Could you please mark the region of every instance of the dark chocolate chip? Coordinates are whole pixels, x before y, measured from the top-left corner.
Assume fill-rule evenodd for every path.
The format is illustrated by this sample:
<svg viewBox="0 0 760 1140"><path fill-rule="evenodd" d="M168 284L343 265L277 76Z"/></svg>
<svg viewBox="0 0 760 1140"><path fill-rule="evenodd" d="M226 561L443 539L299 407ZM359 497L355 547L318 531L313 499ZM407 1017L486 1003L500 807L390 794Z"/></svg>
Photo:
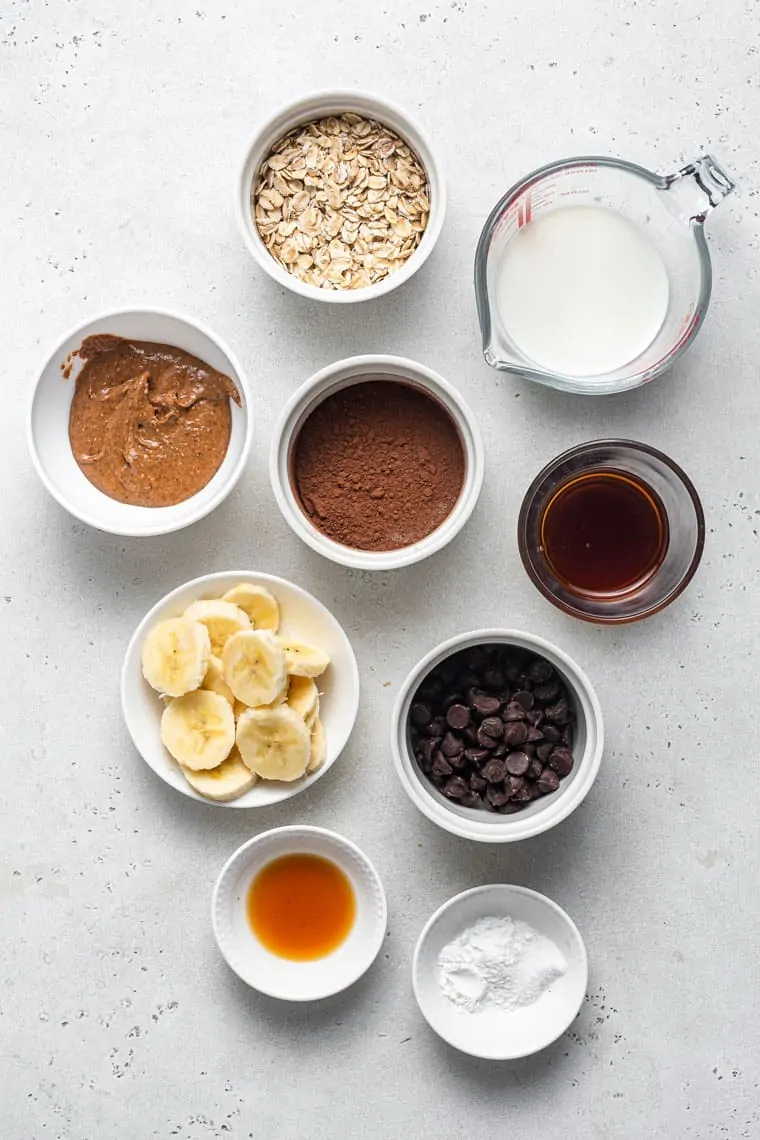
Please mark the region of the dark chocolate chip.
<svg viewBox="0 0 760 1140"><path fill-rule="evenodd" d="M526 718L526 711L519 702L510 701L502 714L502 718L505 722L512 721L524 721Z"/></svg>
<svg viewBox="0 0 760 1140"><path fill-rule="evenodd" d="M550 794L558 789L559 785L559 778L557 774L549 768L545 767L535 785L541 795Z"/></svg>
<svg viewBox="0 0 760 1140"><path fill-rule="evenodd" d="M560 731L556 726L549 724L542 725L542 730L545 740L554 743L556 743L560 741L562 735Z"/></svg>
<svg viewBox="0 0 760 1140"><path fill-rule="evenodd" d="M535 658L530 663L527 670L528 675L534 683L541 683L546 682L553 676L553 667L545 658Z"/></svg>
<svg viewBox="0 0 760 1140"><path fill-rule="evenodd" d="M520 690L513 694L512 700L522 706L523 709L527 712L533 708L535 701L533 693L527 690Z"/></svg>
<svg viewBox="0 0 760 1140"><path fill-rule="evenodd" d="M530 737L530 732L535 731L534 729L529 729L524 721L509 721L503 725L503 739L510 747L514 747L524 744Z"/></svg>
<svg viewBox="0 0 760 1140"><path fill-rule="evenodd" d="M440 750L434 756L431 770L434 775L443 777L451 775L452 768L448 761Z"/></svg>
<svg viewBox="0 0 760 1140"><path fill-rule="evenodd" d="M504 725L502 721L499 717L487 717L481 723L479 731L498 741L503 738Z"/></svg>
<svg viewBox="0 0 760 1140"><path fill-rule="evenodd" d="M471 717L470 711L464 704L454 703L448 709L446 715L446 720L450 727L459 730L463 729L470 723Z"/></svg>
<svg viewBox="0 0 760 1140"><path fill-rule="evenodd" d="M505 804L501 805L498 810L500 814L514 814L524 809L524 804L515 800L508 800Z"/></svg>
<svg viewBox="0 0 760 1140"><path fill-rule="evenodd" d="M536 756L543 762L547 762L549 757L554 750L555 744L550 741L545 741L536 747Z"/></svg>
<svg viewBox="0 0 760 1140"><path fill-rule="evenodd" d="M482 748L467 748L464 753L465 758L469 761L476 764L480 764L489 758L490 754L490 751Z"/></svg>
<svg viewBox="0 0 760 1140"><path fill-rule="evenodd" d="M481 775L473 773L470 777L469 781L471 789L475 792L484 792L487 786L487 782Z"/></svg>
<svg viewBox="0 0 760 1140"><path fill-rule="evenodd" d="M420 702L416 702L412 704L410 711L410 718L411 722L415 727L422 728L428 724L431 718L431 712L428 706Z"/></svg>
<svg viewBox="0 0 760 1140"><path fill-rule="evenodd" d="M560 690L560 681L556 678L546 682L535 686L534 690L534 694L537 699L543 702L550 702L556 697Z"/></svg>
<svg viewBox="0 0 760 1140"><path fill-rule="evenodd" d="M454 776L443 786L442 791L444 795L451 799L460 800L466 797L470 794L470 789L465 780L458 776Z"/></svg>
<svg viewBox="0 0 760 1140"><path fill-rule="evenodd" d="M481 772L482 777L490 783L500 783L504 781L506 774L506 769L503 761L498 759L491 759L482 767Z"/></svg>
<svg viewBox="0 0 760 1140"><path fill-rule="evenodd" d="M489 689L494 690L502 689L505 683L505 679L504 672L499 668L495 666L490 666L483 671L482 677L484 686Z"/></svg>
<svg viewBox="0 0 760 1140"><path fill-rule="evenodd" d="M511 775L520 776L524 775L530 766L531 758L523 751L516 751L508 754L505 761L507 770Z"/></svg>
<svg viewBox="0 0 760 1140"><path fill-rule="evenodd" d="M493 750L492 755L495 757L502 757L506 755L509 750L507 744L502 741L497 743L496 747Z"/></svg>
<svg viewBox="0 0 760 1140"><path fill-rule="evenodd" d="M426 760L431 761L434 754L438 749L441 743L442 738L437 736L426 739L422 745L422 752Z"/></svg>
<svg viewBox="0 0 760 1140"><path fill-rule="evenodd" d="M501 706L501 702L498 697L493 696L483 693L477 693L473 696L472 705L476 712L488 717L498 713Z"/></svg>
<svg viewBox="0 0 760 1140"><path fill-rule="evenodd" d="M443 738L441 745L441 752L448 758L459 755L464 749L464 744L462 740L451 732L447 732Z"/></svg>
<svg viewBox="0 0 760 1140"><path fill-rule="evenodd" d="M515 801L523 803L529 802L533 797L533 785L529 782L526 781L513 798Z"/></svg>
<svg viewBox="0 0 760 1140"><path fill-rule="evenodd" d="M521 776L508 775L505 781L505 789L510 797L514 797L523 786L525 781Z"/></svg>
<svg viewBox="0 0 760 1140"><path fill-rule="evenodd" d="M486 796L487 800L493 807L497 808L501 807L507 803L508 797L505 791L491 784L486 791Z"/></svg>
<svg viewBox="0 0 760 1140"><path fill-rule="evenodd" d="M538 728L531 725L527 734L527 741L536 743L544 740L542 731ZM520 722L512 722L516 725Z"/></svg>
<svg viewBox="0 0 760 1140"><path fill-rule="evenodd" d="M547 762L549 767L561 778L566 777L572 771L574 760L571 752L568 748L556 747L552 752L549 757Z"/></svg>
<svg viewBox="0 0 760 1140"><path fill-rule="evenodd" d="M566 699L561 695L554 704L547 706L544 710L545 719L558 725L566 723L568 715L568 705Z"/></svg>
<svg viewBox="0 0 760 1140"><path fill-rule="evenodd" d="M431 719L425 730L430 737L438 736L442 737L447 730L447 724L445 718L441 716Z"/></svg>
<svg viewBox="0 0 760 1140"><path fill-rule="evenodd" d="M539 778L544 766L542 760L537 757L532 759L529 767L526 773L526 778L534 781Z"/></svg>
<svg viewBox="0 0 760 1140"><path fill-rule="evenodd" d="M482 726L478 731L478 744L483 748L491 750L496 747L498 741L487 733L483 731Z"/></svg>

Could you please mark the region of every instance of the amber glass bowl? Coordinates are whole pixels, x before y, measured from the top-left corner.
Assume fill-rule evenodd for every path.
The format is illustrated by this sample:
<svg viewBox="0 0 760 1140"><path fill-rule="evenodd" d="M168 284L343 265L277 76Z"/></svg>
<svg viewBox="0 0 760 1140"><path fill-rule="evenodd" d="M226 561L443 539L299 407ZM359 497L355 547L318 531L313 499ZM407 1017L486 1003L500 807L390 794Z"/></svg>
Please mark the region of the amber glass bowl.
<svg viewBox="0 0 760 1140"><path fill-rule="evenodd" d="M697 491L684 471L665 454L647 445L629 440L613 439L593 441L568 450L553 460L537 475L525 495L518 520L518 546L525 569L537 588L548 600L568 614L586 621L602 624L623 624L639 620L661 611L682 593L691 580L701 560L705 537L704 513ZM648 579L628 592L606 597L585 596L572 590L556 577L545 555L541 541L541 523L548 504L559 489L570 480L594 471L626 473L648 485L660 500L667 516L668 526L668 545L661 563Z"/></svg>

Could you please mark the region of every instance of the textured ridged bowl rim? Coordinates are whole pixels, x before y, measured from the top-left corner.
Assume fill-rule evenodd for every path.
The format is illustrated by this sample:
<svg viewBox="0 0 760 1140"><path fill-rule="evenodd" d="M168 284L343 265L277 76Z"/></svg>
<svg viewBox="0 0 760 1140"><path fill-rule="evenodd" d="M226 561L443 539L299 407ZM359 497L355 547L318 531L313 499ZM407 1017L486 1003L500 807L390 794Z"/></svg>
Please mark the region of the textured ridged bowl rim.
<svg viewBox="0 0 760 1140"><path fill-rule="evenodd" d="M563 908L547 896L530 888L506 883L493 883L482 885L462 891L445 902L428 918L417 940L412 961L412 981L415 998L421 1013L430 1028L451 1046L470 1055L489 1060L514 1060L536 1054L555 1042L572 1024L582 1007L588 983L588 958L584 941L575 923ZM583 981L577 1005L573 1009L572 1016L558 1028L557 1032L537 1047L528 1051L486 1052L475 1053L465 1049L448 1035L444 1035L429 1018L424 1004L420 999L419 981L420 973L420 960L427 941L433 929L445 915L459 908L464 900L481 895L485 895L495 891L510 893L532 898L556 914L568 929L577 954L577 959L582 971ZM494 913L494 907L482 913Z"/></svg>
<svg viewBox="0 0 760 1140"><path fill-rule="evenodd" d="M477 504L482 488L485 470L485 451L479 426L472 410L458 389L434 370L410 358L386 354L364 354L338 360L325 366L306 380L290 398L277 419L272 435L269 462L271 486L278 506L285 520L296 535L315 551L334 562L351 568L375 571L400 569L426 559L449 544L467 523ZM460 496L449 515L440 526L418 542L395 550L374 552L351 548L334 541L314 527L299 508L290 488L289 457L294 440L296 422L319 403L333 380L342 373L355 375L358 383L364 377L390 375L417 385L443 406L454 422L461 439L467 466L467 472Z"/></svg>
<svg viewBox="0 0 760 1140"><path fill-rule="evenodd" d="M409 280L425 263L436 245L445 219L447 198L443 168L427 132L405 111L392 102L357 88L317 90L284 104L260 123L250 138L236 176L234 196L234 210L237 224L247 248L261 268L279 285L302 297L330 304L348 304L366 301L388 294ZM251 178L247 171L254 155L257 166L280 136L297 124L340 111L354 111L386 124L408 143L415 152L426 173L431 199L428 223L420 245L397 272L368 287L355 290L323 290L305 283L282 268L269 252L258 234L250 210ZM283 126L289 119L291 127ZM393 118L401 125L394 125Z"/></svg>
<svg viewBox="0 0 760 1140"><path fill-rule="evenodd" d="M225 862L215 882L211 903L211 922L217 945L228 966L246 984L270 997L299 1003L320 1000L343 991L361 978L375 961L383 945L387 931L388 908L386 895L379 873L371 860L355 843L336 832L323 827L296 824L269 829L250 839L237 848ZM222 917L222 907L230 901L223 897L225 889L229 886L233 870L258 846L270 843L276 838L286 840L298 836L316 836L333 844L336 849L334 860L345 872L346 864L352 861L362 867L377 907L377 937L366 942L366 952L358 961L356 969L343 973L340 984L306 996L296 996L280 991L275 987L265 987L254 983L240 974L230 959L230 942L234 937Z"/></svg>
<svg viewBox="0 0 760 1140"><path fill-rule="evenodd" d="M602 710L596 693L587 675L569 655L551 642L537 635L514 629L492 628L471 631L453 636L435 647L416 664L405 679L394 705L391 724L391 748L395 767L403 788L416 807L429 819L443 829L462 838L487 843L514 842L541 834L567 818L586 797L598 774L604 747L604 734ZM479 812L473 808L471 816L459 816L434 797L427 785L413 775L415 763L408 747L405 706L410 704L417 687L434 666L457 651L475 645L492 643L516 644L560 664L563 676L584 715L586 731L586 746L583 756L576 759L576 773L573 781L542 801L543 806L532 815L488 816L490 823L478 822Z"/></svg>
<svg viewBox="0 0 760 1140"><path fill-rule="evenodd" d="M358 715L360 695L360 680L358 666L351 642L341 624L328 608L308 591L290 580L277 576L247 569L219 571L192 579L175 588L158 600L138 623L129 640L123 661L120 679L120 699L122 716L134 748L146 765L166 786L196 802L204 804L211 808L229 808L241 810L265 810L300 794L313 786L337 762L348 743ZM351 671L352 689L341 695L341 701L350 702L345 738L330 760L331 740L327 735L328 755L320 768L290 785L283 785L280 798L267 804L251 804L243 802L248 792L238 799L226 802L214 801L200 795L185 780L177 787L165 779L164 775L153 766L140 749L133 731L126 693L127 677L132 667L140 667L140 647L150 624L174 598L191 588L196 588L198 599L203 596L208 586L218 580L236 578L241 582L255 579L256 583L269 585L275 596L277 587L283 585L301 595L308 603L324 613L335 626L345 642ZM157 703L160 697L155 693Z"/></svg>
<svg viewBox="0 0 760 1140"><path fill-rule="evenodd" d="M206 324L179 311L151 305L127 306L100 311L70 327L41 358L35 373L26 414L26 434L28 451L34 467L41 481L56 502L75 518L96 530L124 537L148 538L177 532L204 518L223 502L239 482L251 452L254 426L250 391L246 375L237 357L223 339ZM98 522L86 512L77 508L48 476L38 454L33 425L35 403L42 378L48 367L69 340L79 336L84 337L88 328L94 324L123 316L139 316L141 313L171 319L195 329L214 343L219 350L232 364L237 382L242 389L243 402L241 410L245 418L245 432L239 458L227 479L212 499L188 518L178 522L170 522L136 532ZM137 508L148 511L152 508Z"/></svg>

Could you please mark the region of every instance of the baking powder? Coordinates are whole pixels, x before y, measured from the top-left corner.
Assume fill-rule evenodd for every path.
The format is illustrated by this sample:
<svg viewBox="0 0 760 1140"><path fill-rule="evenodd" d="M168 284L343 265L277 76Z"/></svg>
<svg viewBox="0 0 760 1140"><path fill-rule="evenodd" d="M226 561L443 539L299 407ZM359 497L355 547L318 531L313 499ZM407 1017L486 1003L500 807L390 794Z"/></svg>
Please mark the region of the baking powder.
<svg viewBox="0 0 760 1140"><path fill-rule="evenodd" d="M507 916L487 916L479 920L441 950L438 961L440 986L448 1000L462 1011L472 1013L494 1007L507 1011L513 1011L534 1003L553 982L566 973L567 962L559 947L550 939L523 922Z"/></svg>

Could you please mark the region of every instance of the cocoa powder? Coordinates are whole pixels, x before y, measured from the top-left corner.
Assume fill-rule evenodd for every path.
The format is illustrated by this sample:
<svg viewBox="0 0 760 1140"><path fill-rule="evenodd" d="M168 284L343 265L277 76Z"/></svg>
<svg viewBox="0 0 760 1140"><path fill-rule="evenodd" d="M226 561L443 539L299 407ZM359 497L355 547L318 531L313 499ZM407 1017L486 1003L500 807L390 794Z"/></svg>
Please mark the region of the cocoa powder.
<svg viewBox="0 0 760 1140"><path fill-rule="evenodd" d="M465 474L464 448L456 424L443 406L422 390L395 379L361 380L330 396L315 408L299 431L291 453L291 480L297 499L314 526L341 545L369 551L395 550L418 542L440 526L450 514L461 492Z"/></svg>

